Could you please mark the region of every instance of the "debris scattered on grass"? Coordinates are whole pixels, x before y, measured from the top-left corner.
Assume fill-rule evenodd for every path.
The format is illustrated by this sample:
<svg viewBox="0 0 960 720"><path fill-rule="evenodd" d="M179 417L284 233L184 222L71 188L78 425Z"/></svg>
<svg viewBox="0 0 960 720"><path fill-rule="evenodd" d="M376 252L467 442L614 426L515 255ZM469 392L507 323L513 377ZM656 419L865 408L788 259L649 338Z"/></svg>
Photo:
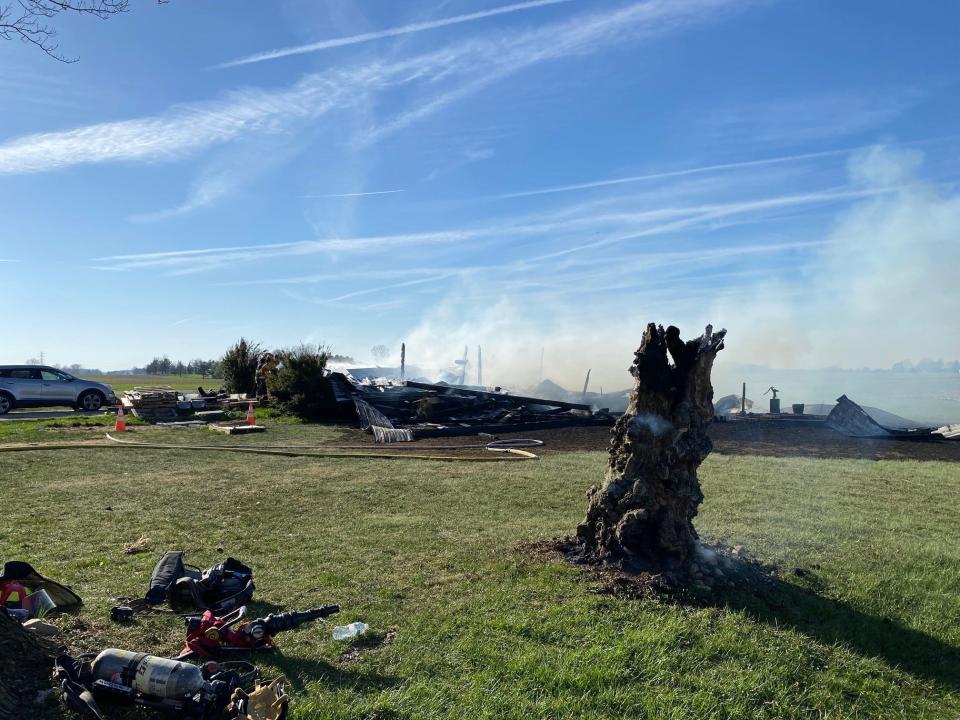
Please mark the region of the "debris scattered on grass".
<svg viewBox="0 0 960 720"><path fill-rule="evenodd" d="M138 540L132 543L125 544L123 552L129 555L145 552L149 551L150 547L149 545L150 541L148 538L141 536Z"/></svg>

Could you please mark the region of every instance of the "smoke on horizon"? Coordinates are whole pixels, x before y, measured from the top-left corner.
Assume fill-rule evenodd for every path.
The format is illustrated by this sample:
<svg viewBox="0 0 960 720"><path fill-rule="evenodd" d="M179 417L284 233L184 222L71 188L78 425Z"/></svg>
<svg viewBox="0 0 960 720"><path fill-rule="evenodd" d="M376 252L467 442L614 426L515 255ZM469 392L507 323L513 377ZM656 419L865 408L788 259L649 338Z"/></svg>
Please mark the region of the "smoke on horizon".
<svg viewBox="0 0 960 720"><path fill-rule="evenodd" d="M403 336L408 348L408 363L423 367L446 368L470 346L470 363L475 364L477 345L483 346L484 383L527 388L541 379L540 359L543 352L543 378L549 378L571 389L580 389L588 368L592 369L590 389L609 391L631 385L627 370L647 321L678 325L684 337L697 336L707 323L729 329L727 348L718 358L718 375L734 363L763 364L787 368L846 367L888 367L902 358L960 357L958 270L960 263L960 195L920 178L921 153L882 146L851 155L848 165L849 181L855 188L889 190L858 201L838 211L827 234L811 260L804 268L772 267L762 283L734 279L729 290L674 297L664 288L654 300L633 301L625 292L597 300L576 297L575 288L550 307L535 306L526 297L503 294L491 300L489 288L466 280L456 292L424 314L419 323ZM475 381L475 365L468 371L468 382Z"/></svg>

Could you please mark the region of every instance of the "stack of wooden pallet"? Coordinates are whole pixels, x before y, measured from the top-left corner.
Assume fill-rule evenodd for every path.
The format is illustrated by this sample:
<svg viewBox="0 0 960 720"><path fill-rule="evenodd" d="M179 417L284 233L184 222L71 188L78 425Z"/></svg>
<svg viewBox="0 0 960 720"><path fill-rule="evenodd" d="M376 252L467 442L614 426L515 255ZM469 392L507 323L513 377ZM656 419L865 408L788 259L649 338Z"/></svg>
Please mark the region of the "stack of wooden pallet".
<svg viewBox="0 0 960 720"><path fill-rule="evenodd" d="M130 409L135 416L142 417L163 417L174 416L177 410L178 394L176 390L170 387L136 387L131 391L125 392L122 400L124 407Z"/></svg>

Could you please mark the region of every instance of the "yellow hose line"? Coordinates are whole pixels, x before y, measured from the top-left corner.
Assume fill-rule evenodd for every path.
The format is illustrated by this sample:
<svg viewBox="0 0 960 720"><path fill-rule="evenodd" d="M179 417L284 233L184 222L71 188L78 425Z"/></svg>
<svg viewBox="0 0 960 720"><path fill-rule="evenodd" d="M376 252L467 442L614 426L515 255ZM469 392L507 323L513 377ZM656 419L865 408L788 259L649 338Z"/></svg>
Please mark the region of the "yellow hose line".
<svg viewBox="0 0 960 720"><path fill-rule="evenodd" d="M58 450L97 449L123 449L133 447L140 447L148 449L170 449L233 452L291 457L386 459L399 460L403 459L448 462L512 462L539 458L535 454L517 449L497 450L501 453L508 453L513 457L468 457L402 454L370 453L345 453L303 452L275 449L262 449L231 446L205 446L171 445L118 440L107 433L107 437L119 445L97 444L49 444L30 446L0 447L0 453Z"/></svg>
<svg viewBox="0 0 960 720"><path fill-rule="evenodd" d="M289 449L263 448L236 446L206 445L182 445L138 442L119 439L106 432L106 438L122 445L157 449L204 450L301 457L358 458L409 459L455 462L495 462L538 459L538 455L516 448L494 449L502 456L496 457L467 457L389 453L305 452ZM511 457L504 457L507 453Z"/></svg>

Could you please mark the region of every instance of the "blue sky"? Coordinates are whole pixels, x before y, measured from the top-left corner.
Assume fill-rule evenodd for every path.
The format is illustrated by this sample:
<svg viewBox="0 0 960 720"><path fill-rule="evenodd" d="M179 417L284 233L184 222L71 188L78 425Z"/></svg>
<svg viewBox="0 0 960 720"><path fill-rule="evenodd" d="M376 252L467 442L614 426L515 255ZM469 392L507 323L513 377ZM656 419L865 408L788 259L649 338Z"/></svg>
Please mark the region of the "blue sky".
<svg viewBox="0 0 960 720"><path fill-rule="evenodd" d="M61 50L80 62L62 65L17 42L0 42L0 275L6 307L0 361L21 361L42 351L49 361L120 369L165 353L175 358L217 355L241 334L270 346L319 341L362 359L372 345L408 343L411 361L440 366L478 342L495 381L530 372L545 347L548 373L568 382L592 365L603 383L619 383L646 321L674 323L692 335L707 321L730 329L729 359L795 366L883 366L903 357L960 357L956 328L959 209L957 195L960 101L955 33L960 7L951 3L700 0L509 2L347 0L246 3L135 0L131 12L108 21L60 18Z"/></svg>

